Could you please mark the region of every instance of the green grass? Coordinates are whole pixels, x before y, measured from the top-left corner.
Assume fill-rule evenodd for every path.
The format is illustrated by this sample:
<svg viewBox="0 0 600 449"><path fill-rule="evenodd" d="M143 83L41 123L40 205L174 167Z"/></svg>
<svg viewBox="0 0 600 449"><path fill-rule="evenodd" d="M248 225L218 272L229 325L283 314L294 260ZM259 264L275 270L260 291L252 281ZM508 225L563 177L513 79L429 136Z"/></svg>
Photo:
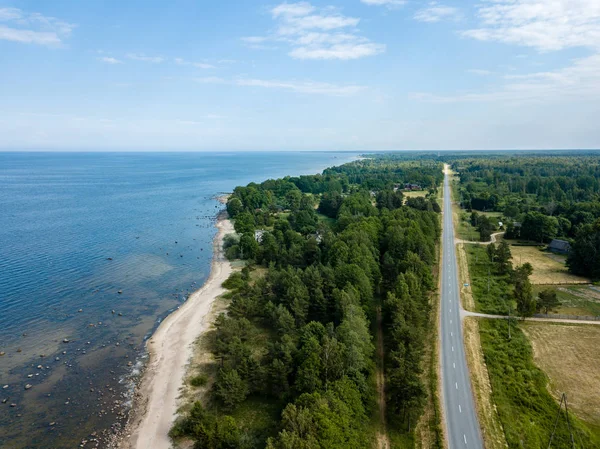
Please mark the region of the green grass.
<svg viewBox="0 0 600 449"><path fill-rule="evenodd" d="M236 408L231 415L236 421L240 427L240 432L244 437L244 441L248 441L250 447L265 447L267 438L276 436L281 415L283 404L279 401L272 398L256 396L251 396Z"/></svg>
<svg viewBox="0 0 600 449"><path fill-rule="evenodd" d="M540 291L549 288L555 289L558 297L562 304L555 312L560 314L573 315L577 315L600 316L600 288L587 286L552 286L536 285L534 288L534 295L537 296Z"/></svg>
<svg viewBox="0 0 600 449"><path fill-rule="evenodd" d="M317 213L317 218L318 216L319 221L323 222L329 225L329 226L333 226L336 222L337 221L333 218L327 216L320 213Z"/></svg>
<svg viewBox="0 0 600 449"><path fill-rule="evenodd" d="M507 322L499 320L481 320L480 325L481 343L492 387L492 397L505 432L506 439L509 448L539 449L547 447L558 411L558 404L546 388L548 381L547 377L533 362L531 345L521 330L515 325L512 329L512 340L507 339ZM581 420L570 414L571 424L575 430L576 448L600 448L600 429ZM558 425L552 448L570 448L570 436L566 422L563 407L563 413Z"/></svg>
<svg viewBox="0 0 600 449"><path fill-rule="evenodd" d="M469 267L469 272L471 280L471 287L477 312L492 314L507 315L509 304L514 314L515 306L514 302L511 298L512 294L512 288L508 281L508 275L500 275L496 273L487 255L487 247L482 245L469 244L465 245ZM489 291L488 288L488 272L490 273L489 280Z"/></svg>

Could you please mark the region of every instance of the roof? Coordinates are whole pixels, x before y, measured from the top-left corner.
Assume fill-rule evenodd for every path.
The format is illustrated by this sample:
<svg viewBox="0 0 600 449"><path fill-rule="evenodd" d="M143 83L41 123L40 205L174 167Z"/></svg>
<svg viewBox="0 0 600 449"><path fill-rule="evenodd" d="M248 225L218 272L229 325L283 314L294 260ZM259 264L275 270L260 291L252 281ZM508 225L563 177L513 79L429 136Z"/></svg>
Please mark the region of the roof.
<svg viewBox="0 0 600 449"><path fill-rule="evenodd" d="M549 249L553 249L563 251L569 251L571 248L571 246L567 241L555 239L551 241L551 242L548 246Z"/></svg>

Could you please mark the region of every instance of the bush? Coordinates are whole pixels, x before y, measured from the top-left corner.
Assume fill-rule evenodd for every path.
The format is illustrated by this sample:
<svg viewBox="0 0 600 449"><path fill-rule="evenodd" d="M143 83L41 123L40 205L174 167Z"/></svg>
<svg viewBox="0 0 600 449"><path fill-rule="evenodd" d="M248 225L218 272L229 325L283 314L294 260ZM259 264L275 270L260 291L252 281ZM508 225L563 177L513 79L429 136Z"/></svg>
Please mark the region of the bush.
<svg viewBox="0 0 600 449"><path fill-rule="evenodd" d="M208 382L208 376L205 374L200 374L191 378L189 382L191 386L196 387L200 387L205 386Z"/></svg>
<svg viewBox="0 0 600 449"><path fill-rule="evenodd" d="M234 290L243 287L245 284L242 273L238 272L233 272L227 280L223 282L222 286L227 289L232 290Z"/></svg>

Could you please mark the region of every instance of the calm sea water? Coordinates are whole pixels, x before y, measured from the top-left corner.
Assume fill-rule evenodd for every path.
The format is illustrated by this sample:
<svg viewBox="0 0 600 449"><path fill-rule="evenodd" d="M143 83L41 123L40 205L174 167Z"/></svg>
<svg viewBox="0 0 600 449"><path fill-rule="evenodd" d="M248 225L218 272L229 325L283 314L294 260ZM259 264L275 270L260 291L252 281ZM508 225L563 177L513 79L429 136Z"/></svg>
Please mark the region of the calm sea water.
<svg viewBox="0 0 600 449"><path fill-rule="evenodd" d="M97 431L117 429L128 410L131 382L139 372L143 342L162 318L202 284L210 272L215 215L221 207L214 196L250 182L289 175L310 174L351 160L355 155L348 153L142 153L0 153L0 352L0 408L0 448L72 448ZM93 440L85 447L95 447Z"/></svg>

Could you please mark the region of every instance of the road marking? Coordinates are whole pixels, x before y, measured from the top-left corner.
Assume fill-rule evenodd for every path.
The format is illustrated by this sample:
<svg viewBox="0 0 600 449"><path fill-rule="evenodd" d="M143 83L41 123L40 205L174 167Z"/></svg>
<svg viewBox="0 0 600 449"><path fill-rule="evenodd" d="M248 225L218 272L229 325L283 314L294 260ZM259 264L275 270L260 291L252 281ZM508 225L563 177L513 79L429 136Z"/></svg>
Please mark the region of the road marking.
<svg viewBox="0 0 600 449"><path fill-rule="evenodd" d="M459 384L455 383L456 388L458 391L458 385Z"/></svg>
<svg viewBox="0 0 600 449"><path fill-rule="evenodd" d="M459 412L462 413L462 409L460 403L459 406Z"/></svg>
<svg viewBox="0 0 600 449"><path fill-rule="evenodd" d="M454 346L452 346L452 352L454 352Z"/></svg>
<svg viewBox="0 0 600 449"><path fill-rule="evenodd" d="M465 445L467 445L467 441L465 433L463 436L464 437Z"/></svg>
<svg viewBox="0 0 600 449"><path fill-rule="evenodd" d="M455 363L453 363L453 367L455 370L456 366Z"/></svg>
<svg viewBox="0 0 600 449"><path fill-rule="evenodd" d="M451 332L451 337L453 337L453 332Z"/></svg>
<svg viewBox="0 0 600 449"><path fill-rule="evenodd" d="M450 324L452 324L452 320L450 320Z"/></svg>

